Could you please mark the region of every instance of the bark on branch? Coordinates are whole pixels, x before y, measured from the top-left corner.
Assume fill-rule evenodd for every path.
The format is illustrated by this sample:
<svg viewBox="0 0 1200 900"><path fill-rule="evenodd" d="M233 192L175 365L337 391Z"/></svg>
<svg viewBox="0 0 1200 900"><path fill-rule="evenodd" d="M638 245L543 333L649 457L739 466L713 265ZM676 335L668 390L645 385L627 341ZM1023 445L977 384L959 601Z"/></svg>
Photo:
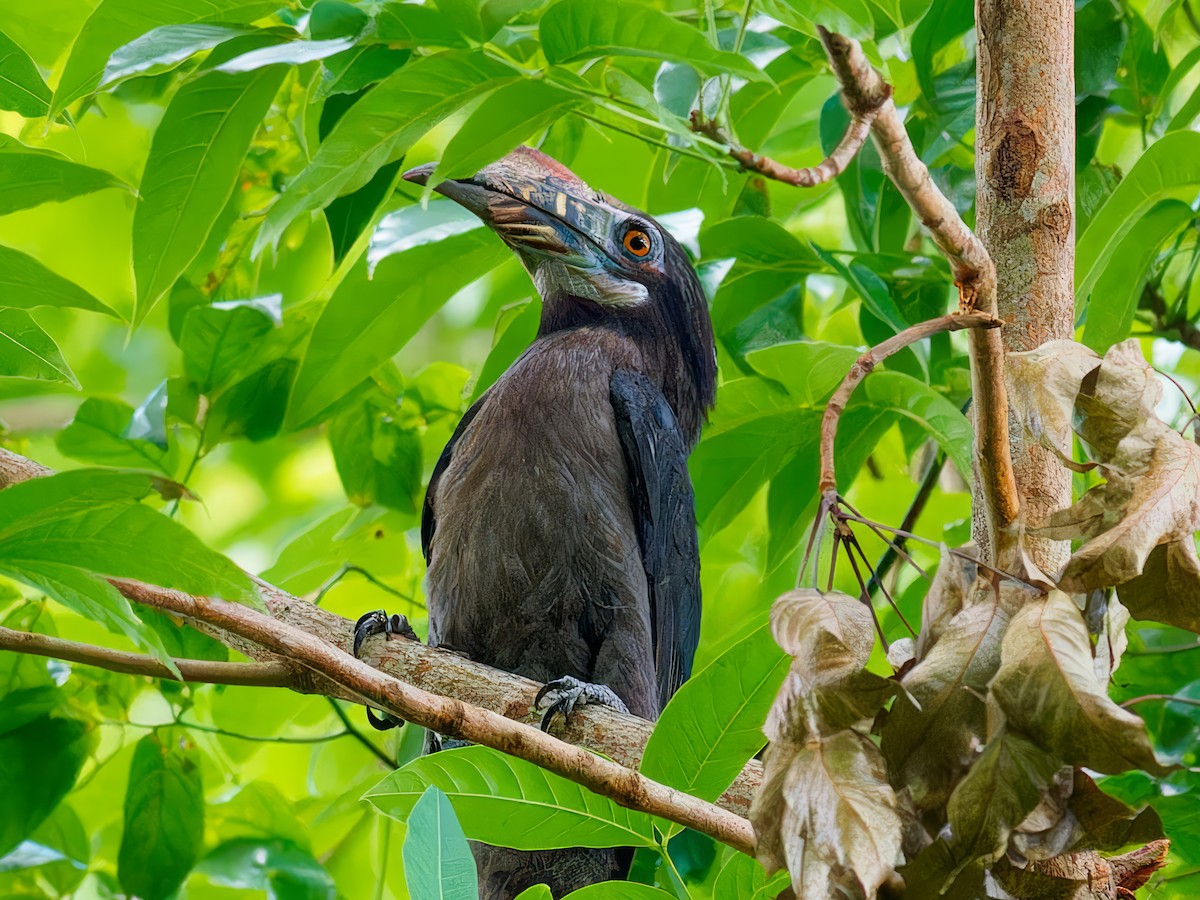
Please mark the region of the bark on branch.
<svg viewBox="0 0 1200 900"><path fill-rule="evenodd" d="M635 771L653 726L650 722L603 707L589 706L576 710L567 728L555 739L524 723L540 718L531 705L539 683L424 644L400 639L371 641L361 662L349 654L354 623L256 579L270 617L234 604L226 604L117 578L113 585L128 599L190 618L232 648L256 660L296 667L288 687L303 693L317 693L368 704L419 724L521 756L625 804L701 830L749 853L753 836L744 818L763 771L757 761L750 762L715 807L641 777ZM0 448L0 489L31 478L54 474L47 468ZM613 759L612 764L578 748L595 751Z"/></svg>
<svg viewBox="0 0 1200 900"><path fill-rule="evenodd" d="M19 631L0 626L0 650L37 655L96 667L116 672L173 680L180 680L166 665L148 656L80 643L40 634ZM299 683L295 667L282 661L241 663L175 658L175 663L184 682L267 687L292 687Z"/></svg>
<svg viewBox="0 0 1200 900"><path fill-rule="evenodd" d="M699 110L693 110L690 115L691 129L717 142L729 145L728 153L746 171L798 187L812 187L830 181L845 170L870 134L872 122L878 110L878 107L856 113L839 143L826 159L815 167L793 168L735 144L721 128L716 120L705 118Z"/></svg>

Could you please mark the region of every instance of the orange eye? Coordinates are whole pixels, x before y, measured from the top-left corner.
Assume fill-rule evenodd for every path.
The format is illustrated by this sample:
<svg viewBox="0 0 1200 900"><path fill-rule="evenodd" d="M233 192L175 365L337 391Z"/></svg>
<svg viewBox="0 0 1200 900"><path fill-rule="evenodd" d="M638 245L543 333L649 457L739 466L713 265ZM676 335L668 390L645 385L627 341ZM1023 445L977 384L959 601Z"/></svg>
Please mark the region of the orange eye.
<svg viewBox="0 0 1200 900"><path fill-rule="evenodd" d="M649 237L643 230L632 228L625 233L623 240L623 245L628 252L637 257L644 257L650 252L651 246L651 242Z"/></svg>

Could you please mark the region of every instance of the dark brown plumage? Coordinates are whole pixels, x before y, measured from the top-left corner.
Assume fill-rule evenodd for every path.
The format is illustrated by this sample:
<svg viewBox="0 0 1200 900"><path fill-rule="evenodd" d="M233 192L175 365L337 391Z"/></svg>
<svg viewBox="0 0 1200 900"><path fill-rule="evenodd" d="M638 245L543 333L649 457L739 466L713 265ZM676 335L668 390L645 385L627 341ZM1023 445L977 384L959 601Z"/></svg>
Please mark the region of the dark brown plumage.
<svg viewBox="0 0 1200 900"><path fill-rule="evenodd" d="M465 182L447 182L436 188L478 214L519 255L543 298L542 322L536 341L466 414L434 471L425 502L422 535L428 566L430 642L543 682L566 676L610 687L631 712L652 720L689 673L698 636L700 600L694 502L685 462L714 398L716 369L711 325L701 286L682 248L649 217L591 189L559 163L532 149L520 148ZM529 853L477 846L482 898L509 898L539 880L549 884L556 897L579 886L619 875L628 858L613 851L549 851ZM423 183L428 167L406 176Z"/></svg>

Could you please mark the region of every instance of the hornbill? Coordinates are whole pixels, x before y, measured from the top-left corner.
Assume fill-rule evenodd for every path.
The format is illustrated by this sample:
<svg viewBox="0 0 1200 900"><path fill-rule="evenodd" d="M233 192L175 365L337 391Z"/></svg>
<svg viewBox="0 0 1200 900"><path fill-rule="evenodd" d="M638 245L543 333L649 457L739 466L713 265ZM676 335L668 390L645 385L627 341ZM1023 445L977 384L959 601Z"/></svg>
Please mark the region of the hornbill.
<svg viewBox="0 0 1200 900"><path fill-rule="evenodd" d="M716 363L711 321L700 283L679 243L649 216L597 191L542 152L522 146L469 179L443 182L435 189L480 217L520 257L544 303L537 339L466 413L434 468L423 509L422 540L426 561L430 643L462 652L476 660L547 683L537 697L538 708L548 707L541 726L585 703L604 703L652 720L690 673L700 618L699 564L693 492L685 464L716 394ZM627 851L581 849L525 852L476 845L481 898L511 898L533 883L548 883L556 897L580 886L622 875L630 859ZM380 611L363 616L356 631L356 650L367 635L393 631L399 620ZM432 165L405 172L407 180L425 185Z"/></svg>

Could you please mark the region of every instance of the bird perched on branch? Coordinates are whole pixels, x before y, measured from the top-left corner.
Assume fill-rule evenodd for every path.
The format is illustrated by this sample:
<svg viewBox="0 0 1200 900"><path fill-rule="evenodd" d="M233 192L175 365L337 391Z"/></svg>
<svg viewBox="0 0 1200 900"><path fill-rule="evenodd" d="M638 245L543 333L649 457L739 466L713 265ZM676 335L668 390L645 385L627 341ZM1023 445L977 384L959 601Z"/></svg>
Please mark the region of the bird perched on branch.
<svg viewBox="0 0 1200 900"><path fill-rule="evenodd" d="M461 651L473 659L547 683L537 699L545 727L580 704L601 702L652 720L689 674L698 637L700 610L699 565L693 493L685 463L715 396L716 365L711 323L702 288L681 246L650 217L594 190L556 160L523 146L469 179L442 183L435 189L478 215L521 259L544 303L535 342L467 412L435 467L424 504L421 538L428 563L429 643ZM611 850L516 851L479 845L476 849L481 898L511 898L533 883L549 883L555 897L586 884L622 876L629 854ZM381 611L361 618L355 647L367 636L390 630L392 621ZM424 185L433 168L425 165L404 175Z"/></svg>

